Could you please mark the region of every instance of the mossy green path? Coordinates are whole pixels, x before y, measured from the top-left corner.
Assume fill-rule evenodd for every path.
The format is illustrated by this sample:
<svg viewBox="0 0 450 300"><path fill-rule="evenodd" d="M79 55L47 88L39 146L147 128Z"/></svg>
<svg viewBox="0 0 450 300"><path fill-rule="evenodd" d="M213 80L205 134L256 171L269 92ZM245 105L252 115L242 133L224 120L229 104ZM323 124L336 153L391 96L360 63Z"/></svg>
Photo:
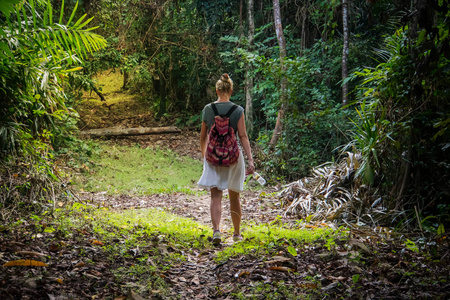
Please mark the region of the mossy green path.
<svg viewBox="0 0 450 300"><path fill-rule="evenodd" d="M417 249L410 246L405 248L401 243L387 242L377 234L362 238L349 238L350 234L346 228L337 229L331 224L291 220L279 217L283 211L272 191L245 191L242 196L244 242L231 243L231 223L226 194L224 200L222 231L225 240L221 247L215 247L210 243L209 196L194 187L201 171L201 163L197 160L191 160L163 150L135 144L125 147L102 145L105 155L100 155L78 187L90 196L85 204L76 203L69 211L61 211L60 222L57 231L69 236L71 232L83 232L84 238L79 236L68 250L97 248L97 252L79 251L76 258L85 264L86 271L98 272L108 279L106 285L99 285L86 276L79 278L93 290L89 297L100 295L105 298L121 297L132 292L147 298L166 299L309 299L361 298L370 295L380 295L387 298L400 296L402 289L392 288L384 279L399 285L407 278L412 279L420 273L420 284L408 285L408 295L412 297L426 286L437 285L437 289L427 289L427 295L440 296L447 280L438 260L411 255ZM138 181L143 175L119 181L117 173L126 173L129 177L134 167L151 168L156 164L159 174L176 174L187 181L178 180L168 188L161 188L154 180ZM148 207L139 209L110 209L118 201L147 204L121 207ZM401 263L405 258L403 253L409 253L409 263L402 267ZM181 170L186 164L192 167L193 173ZM423 262L427 263L428 269L419 268ZM135 165L130 161L139 161L139 166ZM153 163L143 167L144 161ZM183 163L174 169L177 161ZM129 167L129 172L119 172ZM69 279L62 273L63 280Z"/></svg>
<svg viewBox="0 0 450 300"><path fill-rule="evenodd" d="M109 70L98 75L95 79L106 101L102 102L98 96L92 92L84 92L82 101L76 108L80 115L81 119L79 126L82 129L102 128L107 127L118 126L137 127L135 126L151 127L160 125L155 120L152 108L152 102L137 95L128 92L121 89L123 82L123 75L117 70Z"/></svg>
<svg viewBox="0 0 450 300"><path fill-rule="evenodd" d="M131 291L146 298L153 297L167 299L193 299L198 297L207 299L246 298L250 295L254 298L260 298L269 292L271 299L295 299L300 295L315 294L314 290L300 291L299 287L285 285L285 281L300 276L294 262L296 257L319 239L331 238L334 234L331 229L307 229L300 226L288 228L278 223L247 226L246 239L238 243L227 243L218 248L213 246L208 238L211 232L209 226L166 212L162 209L111 210L107 208L92 208L92 206L76 203L71 209L61 214L59 230L66 233L82 230L88 237L89 242L100 250L97 256L81 251L76 259L85 263L87 269L96 270L98 264L109 265L110 280L106 295L113 296L127 295ZM287 276L281 272L269 269L265 262L275 258L276 265L287 270ZM258 284L259 280L251 279L254 275L272 278L270 283ZM232 270L232 276L223 274L218 278L219 271L224 268ZM247 289L250 282L255 282L255 289ZM315 280L311 276L305 283Z"/></svg>

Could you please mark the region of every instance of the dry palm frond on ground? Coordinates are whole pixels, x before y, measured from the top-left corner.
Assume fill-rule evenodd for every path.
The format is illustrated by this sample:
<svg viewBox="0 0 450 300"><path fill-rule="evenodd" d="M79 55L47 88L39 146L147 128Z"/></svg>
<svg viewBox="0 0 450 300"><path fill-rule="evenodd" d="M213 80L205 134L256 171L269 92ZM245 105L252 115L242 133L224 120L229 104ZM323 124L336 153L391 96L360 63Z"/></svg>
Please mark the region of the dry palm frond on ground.
<svg viewBox="0 0 450 300"><path fill-rule="evenodd" d="M286 185L283 190L279 193L279 197L286 209L285 214L292 214L296 215L301 219L321 220L358 223L376 225L384 225L393 221L395 217L398 217L399 212L393 211L389 211L383 205L383 199L374 191L367 186L361 184L359 179L355 179L354 175L356 171L360 166L361 155L347 152L347 157L336 163L327 163L313 169L312 175Z"/></svg>

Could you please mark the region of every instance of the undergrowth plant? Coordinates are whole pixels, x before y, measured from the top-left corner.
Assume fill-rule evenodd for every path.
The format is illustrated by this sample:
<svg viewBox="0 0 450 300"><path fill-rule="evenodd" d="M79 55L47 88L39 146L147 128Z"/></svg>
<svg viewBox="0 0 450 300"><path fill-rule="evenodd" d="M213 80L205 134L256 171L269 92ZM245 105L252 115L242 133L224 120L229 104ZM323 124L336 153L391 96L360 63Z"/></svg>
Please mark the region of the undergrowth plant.
<svg viewBox="0 0 450 300"><path fill-rule="evenodd" d="M107 45L103 38L92 31L96 27L86 28L93 18L86 18L87 14L75 19L78 4L71 10L69 16L65 16L65 10L55 14L50 1L28 1L4 0L0 6L0 84L0 160L2 167L0 171L1 205L2 216L13 213L28 206L33 211L45 211L48 205L53 206L59 195L64 193L59 182L58 167L52 152L53 143L61 135L67 134L76 115L72 108L66 102L67 98L62 87L68 73L79 71L82 60ZM60 4L64 6L64 1Z"/></svg>

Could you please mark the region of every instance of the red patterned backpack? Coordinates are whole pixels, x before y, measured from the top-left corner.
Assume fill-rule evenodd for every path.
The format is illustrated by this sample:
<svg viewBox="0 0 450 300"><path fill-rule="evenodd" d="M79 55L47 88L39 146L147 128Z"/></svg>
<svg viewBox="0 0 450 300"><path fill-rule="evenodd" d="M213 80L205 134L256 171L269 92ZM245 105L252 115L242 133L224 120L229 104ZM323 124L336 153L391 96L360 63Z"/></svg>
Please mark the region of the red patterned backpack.
<svg viewBox="0 0 450 300"><path fill-rule="evenodd" d="M207 162L215 166L228 167L237 163L239 156L239 150L236 137L234 130L230 124L230 120L229 118L234 111L239 106L233 105L225 115L219 115L218 110L213 102L211 105L215 115L215 121L210 130L206 152L206 158Z"/></svg>

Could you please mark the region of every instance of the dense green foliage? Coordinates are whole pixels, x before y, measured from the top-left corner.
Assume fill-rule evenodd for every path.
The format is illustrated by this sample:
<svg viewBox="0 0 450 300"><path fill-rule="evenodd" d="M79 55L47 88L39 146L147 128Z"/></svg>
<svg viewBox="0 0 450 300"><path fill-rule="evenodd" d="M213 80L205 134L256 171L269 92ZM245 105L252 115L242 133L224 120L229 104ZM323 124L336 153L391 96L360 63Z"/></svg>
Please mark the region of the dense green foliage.
<svg viewBox="0 0 450 300"><path fill-rule="evenodd" d="M286 77L288 82L288 107L283 136L276 148L277 157L268 149L260 155L277 158L267 160L265 165L259 166L273 179L291 180L306 175L313 166L337 157L338 153L333 150L346 142L345 134L349 126L348 115L354 113L341 109L340 77L342 44L341 39L340 1L282 1L282 11L288 50L287 71L282 71L279 66L278 47L273 28L272 1L256 1L254 11L256 31L253 45L248 45L245 1L222 1L158 1L152 4L141 1L100 1L85 7L87 11L95 15L100 27L99 31L111 42L108 49L97 54L84 70L87 77L103 69L119 67L127 78L123 86L147 99L160 115L167 112L178 116L178 125L191 124L196 120L203 106L214 99L214 83L222 72L230 73L236 84L233 101L245 106L245 73L247 65L251 65L255 85L253 91L254 127L261 129L252 133L252 138L258 141L262 148L266 148L275 123L276 115L280 105L279 86L281 77ZM396 7L387 1L372 6L363 1L358 1L351 7L354 42L351 46L350 69L375 63L367 54L374 47L380 47L379 41L382 34L393 31L393 23ZM295 18L291 12L290 8L295 8Z"/></svg>
<svg viewBox="0 0 450 300"><path fill-rule="evenodd" d="M366 68L355 74L364 80L358 88L358 100L361 105L360 120L356 121L357 129L353 145L363 153L363 165L358 171L366 182L382 188L382 194L387 195L385 202L388 207L414 212L420 223L419 210L425 219L433 218L435 222L449 222L449 210L448 201L450 192L448 186L449 178L449 117L450 57L448 56L450 43L449 29L450 4L446 1L435 2L431 7L426 1L418 1L416 14L409 19L407 24L392 35L386 37L383 49L378 51L385 61L374 68ZM437 214L441 217L436 221Z"/></svg>
<svg viewBox="0 0 450 300"><path fill-rule="evenodd" d="M2 163L1 174L7 174L13 172L22 182L15 186L2 181L1 186L2 199L0 206L9 206L17 203L16 199L25 198L21 203L41 201L50 198L55 198L52 182L57 181L58 173L53 157L51 144L56 145L66 138L68 133L76 130L77 116L66 96L62 87L67 74L80 69L82 62L91 53L99 50L107 44L103 38L92 32L93 28L85 28L91 20L84 15L76 19L77 3L67 18L63 11L55 13L49 1L22 1L10 0L2 2L0 9L0 151L0 159ZM18 195L12 191L19 191Z"/></svg>
<svg viewBox="0 0 450 300"><path fill-rule="evenodd" d="M53 12L50 2L40 1L31 1L18 4L10 10L1 11L5 17L1 22L0 40L1 54L1 107L0 134L2 155L20 152L24 155L35 154L33 148L39 148L38 144L56 136L69 127L73 113L62 89L62 83L66 74L77 69L68 69L76 65L80 65L82 59L92 52L97 51L105 46L105 40L90 31L96 28L83 29L91 20L84 15L75 21L76 6L65 24L63 11L57 15ZM9 1L13 3L18 1Z"/></svg>

